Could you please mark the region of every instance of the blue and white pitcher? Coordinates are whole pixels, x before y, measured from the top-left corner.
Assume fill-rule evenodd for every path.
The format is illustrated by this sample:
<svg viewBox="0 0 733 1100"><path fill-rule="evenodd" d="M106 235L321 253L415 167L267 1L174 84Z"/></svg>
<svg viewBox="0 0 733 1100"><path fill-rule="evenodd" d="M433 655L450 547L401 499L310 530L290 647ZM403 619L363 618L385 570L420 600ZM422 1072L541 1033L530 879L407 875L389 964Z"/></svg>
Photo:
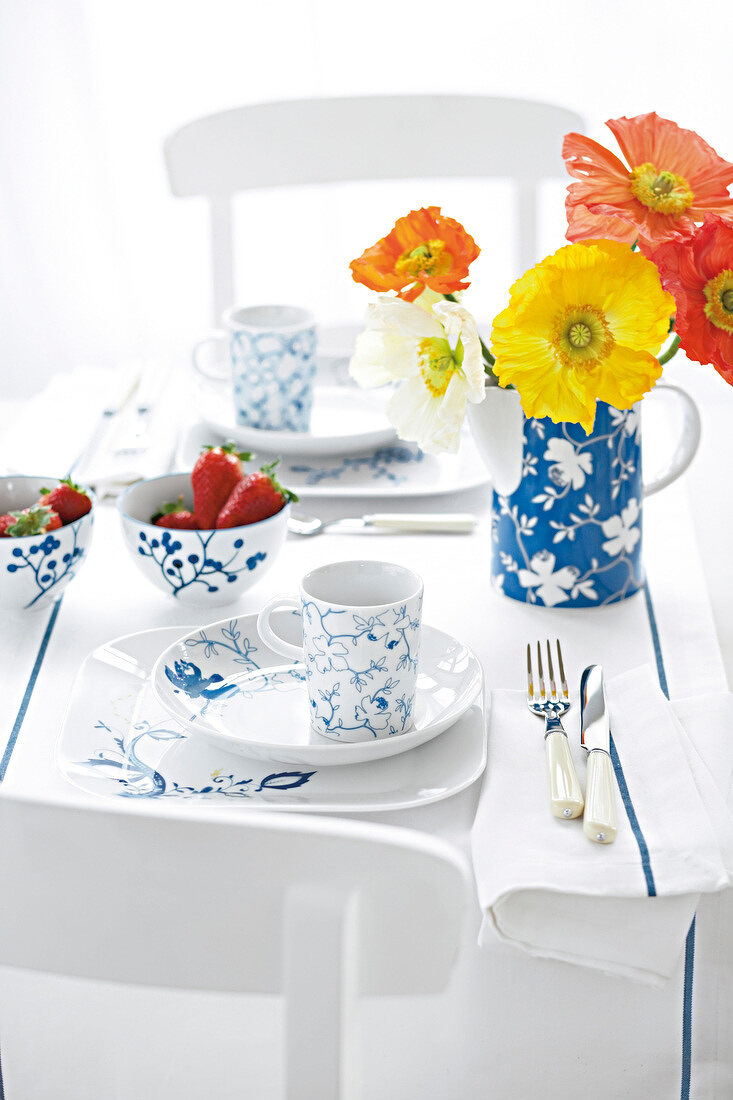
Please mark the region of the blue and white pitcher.
<svg viewBox="0 0 733 1100"><path fill-rule="evenodd" d="M667 468L649 484L642 481L640 405L623 412L598 401L595 425L589 437L579 424L554 423L548 418L524 418L517 393L489 386L485 402L470 409L471 430L494 479L491 520L491 567L493 584L511 598L536 605L569 608L595 607L619 601L634 594L643 585L642 540L643 497L668 485L686 469L698 448L701 421L695 404L682 389L666 384L657 387L683 404L682 437Z"/></svg>

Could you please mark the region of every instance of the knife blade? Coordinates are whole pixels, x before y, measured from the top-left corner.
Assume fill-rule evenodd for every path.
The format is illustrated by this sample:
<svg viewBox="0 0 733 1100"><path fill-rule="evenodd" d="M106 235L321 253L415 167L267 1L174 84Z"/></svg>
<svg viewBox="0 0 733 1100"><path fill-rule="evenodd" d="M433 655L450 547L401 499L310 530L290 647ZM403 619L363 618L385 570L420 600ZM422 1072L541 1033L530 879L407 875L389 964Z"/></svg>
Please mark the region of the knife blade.
<svg viewBox="0 0 733 1100"><path fill-rule="evenodd" d="M617 824L615 798L615 778L610 752L610 727L605 695L603 669L598 665L590 665L584 671L581 678L581 743L587 752L587 775L583 830L587 837L596 843L609 844L615 840L617 833Z"/></svg>

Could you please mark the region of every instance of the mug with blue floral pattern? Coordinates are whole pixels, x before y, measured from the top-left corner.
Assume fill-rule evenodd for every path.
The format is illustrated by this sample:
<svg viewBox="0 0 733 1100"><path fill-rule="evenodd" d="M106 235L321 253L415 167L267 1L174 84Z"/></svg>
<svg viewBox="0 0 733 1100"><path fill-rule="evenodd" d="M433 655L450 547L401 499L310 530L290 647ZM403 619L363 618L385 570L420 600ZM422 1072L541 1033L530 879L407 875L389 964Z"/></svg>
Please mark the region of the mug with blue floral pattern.
<svg viewBox="0 0 733 1100"><path fill-rule="evenodd" d="M330 563L308 573L301 582L300 599L277 597L267 604L258 617L258 632L273 650L303 663L307 680L310 726L317 733L331 739L354 742L390 737L409 731L414 723L423 591L423 582L417 574L399 565L378 561L359 560ZM273 612L287 607L302 615L303 646L295 646L276 635L269 623Z"/></svg>
<svg viewBox="0 0 733 1100"><path fill-rule="evenodd" d="M237 425L263 430L305 432L309 429L313 398L313 384L316 368L316 329L313 315L301 307L282 305L264 305L229 309L222 316L223 327L197 343L193 350L193 365L204 377L220 381L230 372L235 416ZM228 350L228 363L212 369L201 360L201 351L206 345L225 344Z"/></svg>

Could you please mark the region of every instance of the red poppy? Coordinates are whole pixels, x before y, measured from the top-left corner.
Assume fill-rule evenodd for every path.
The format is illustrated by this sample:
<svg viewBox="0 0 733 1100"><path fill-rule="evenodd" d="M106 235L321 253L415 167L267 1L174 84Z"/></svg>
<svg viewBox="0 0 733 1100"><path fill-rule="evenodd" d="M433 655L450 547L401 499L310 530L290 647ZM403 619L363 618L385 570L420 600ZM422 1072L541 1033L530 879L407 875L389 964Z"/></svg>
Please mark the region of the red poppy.
<svg viewBox="0 0 733 1100"><path fill-rule="evenodd" d="M675 328L680 340L680 345L688 357L702 364L712 364L725 380L733 386L733 224L717 215L708 215L692 239L667 241L652 252L650 257L657 266L664 286L675 298L677 310Z"/></svg>

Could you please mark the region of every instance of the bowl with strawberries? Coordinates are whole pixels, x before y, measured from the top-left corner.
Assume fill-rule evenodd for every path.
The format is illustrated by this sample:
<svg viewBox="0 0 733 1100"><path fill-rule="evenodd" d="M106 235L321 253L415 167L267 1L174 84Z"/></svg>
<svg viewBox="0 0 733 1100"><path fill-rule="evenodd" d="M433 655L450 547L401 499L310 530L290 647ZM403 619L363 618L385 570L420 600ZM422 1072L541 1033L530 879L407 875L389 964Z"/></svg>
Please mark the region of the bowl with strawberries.
<svg viewBox="0 0 733 1100"><path fill-rule="evenodd" d="M231 603L248 590L270 569L285 539L290 503L296 496L278 482L275 462L247 472L243 464L252 460L250 453L237 451L232 443L204 448L190 473L177 473L144 480L129 487L117 500L126 544L140 570L155 585L184 604L217 606Z"/></svg>
<svg viewBox="0 0 733 1100"><path fill-rule="evenodd" d="M64 479L12 475L0 478L0 607L4 610L33 610L40 609L57 599L74 577L86 559L94 518L94 498L92 493L75 484L70 478Z"/></svg>

